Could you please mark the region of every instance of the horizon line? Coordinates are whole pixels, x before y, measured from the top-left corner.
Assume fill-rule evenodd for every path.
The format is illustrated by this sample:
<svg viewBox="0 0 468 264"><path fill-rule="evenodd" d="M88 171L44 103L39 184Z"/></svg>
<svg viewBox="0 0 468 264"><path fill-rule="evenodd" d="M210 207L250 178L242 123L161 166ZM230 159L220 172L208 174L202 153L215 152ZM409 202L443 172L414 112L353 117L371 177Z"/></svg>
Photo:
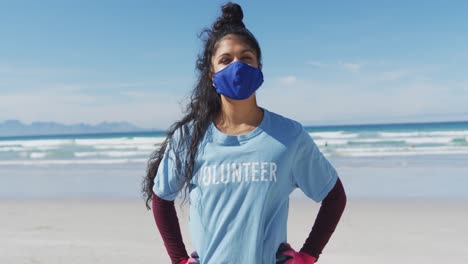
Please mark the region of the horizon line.
<svg viewBox="0 0 468 264"><path fill-rule="evenodd" d="M51 134L31 134L15 136L16 135L10 135L4 136L0 135L0 140L8 140L26 138L41 138L48 137L52 138L59 137L86 136L118 135L131 134L158 133L166 133L168 130L154 129L141 129L143 130L125 131L103 132L75 133ZM382 123L371 123L349 124L320 125L303 125L304 128L326 128L349 127L376 126L384 126L407 125L417 125L440 124L447 124L468 123L468 120L460 120L456 121L451 121L419 122L404 122Z"/></svg>

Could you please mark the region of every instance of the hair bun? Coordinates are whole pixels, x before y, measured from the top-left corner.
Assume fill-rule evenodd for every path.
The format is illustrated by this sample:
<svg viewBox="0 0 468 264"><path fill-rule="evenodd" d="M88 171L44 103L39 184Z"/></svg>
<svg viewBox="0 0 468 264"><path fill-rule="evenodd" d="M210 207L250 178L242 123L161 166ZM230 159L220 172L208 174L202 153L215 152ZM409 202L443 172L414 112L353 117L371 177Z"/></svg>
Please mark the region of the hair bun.
<svg viewBox="0 0 468 264"><path fill-rule="evenodd" d="M217 31L221 29L226 25L237 26L245 28L245 26L243 22L242 23L243 16L243 12L241 6L235 3L229 2L229 3L223 6L222 7L222 15L216 21L213 26L213 30Z"/></svg>

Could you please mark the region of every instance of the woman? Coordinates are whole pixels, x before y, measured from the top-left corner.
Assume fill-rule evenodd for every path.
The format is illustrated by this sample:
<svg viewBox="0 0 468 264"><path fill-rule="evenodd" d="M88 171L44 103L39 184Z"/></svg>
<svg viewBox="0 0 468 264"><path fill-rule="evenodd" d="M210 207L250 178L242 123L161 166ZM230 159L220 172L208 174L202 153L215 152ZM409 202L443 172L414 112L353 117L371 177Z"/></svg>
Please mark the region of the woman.
<svg viewBox="0 0 468 264"><path fill-rule="evenodd" d="M260 263L315 263L336 227L346 204L345 192L335 170L321 153L309 135L299 123L258 106L256 100L255 92L263 82L260 47L256 39L243 23L243 13L240 5L229 3L222 7L222 16L218 18L210 29L204 31L204 49L197 62L199 77L184 118L170 127L166 139L150 160L144 186L147 209L151 200L156 223L161 234L172 263L199 263L204 264L237 263L255 264ZM286 238L289 195L298 186L308 197L322 204L312 229L302 248L297 252L287 243ZM190 219L189 223L192 241L197 251L189 257L184 245L173 201L184 188L190 202Z"/></svg>

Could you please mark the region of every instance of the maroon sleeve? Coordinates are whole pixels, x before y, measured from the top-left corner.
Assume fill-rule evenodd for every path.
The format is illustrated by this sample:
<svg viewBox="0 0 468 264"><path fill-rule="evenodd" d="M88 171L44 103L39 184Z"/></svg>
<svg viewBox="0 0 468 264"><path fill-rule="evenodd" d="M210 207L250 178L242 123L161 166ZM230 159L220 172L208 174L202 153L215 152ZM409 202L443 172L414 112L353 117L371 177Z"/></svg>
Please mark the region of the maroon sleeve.
<svg viewBox="0 0 468 264"><path fill-rule="evenodd" d="M322 202L321 206L312 229L301 250L299 250L317 258L318 259L320 254L332 235L340 219L346 205L346 195L342 184L339 177L335 185Z"/></svg>
<svg viewBox="0 0 468 264"><path fill-rule="evenodd" d="M178 219L174 204L174 201L167 201L162 199L153 193L152 203L152 207L153 213L157 227L160 233L167 251L171 260L172 264L177 264L181 261L185 259L189 258L182 237Z"/></svg>

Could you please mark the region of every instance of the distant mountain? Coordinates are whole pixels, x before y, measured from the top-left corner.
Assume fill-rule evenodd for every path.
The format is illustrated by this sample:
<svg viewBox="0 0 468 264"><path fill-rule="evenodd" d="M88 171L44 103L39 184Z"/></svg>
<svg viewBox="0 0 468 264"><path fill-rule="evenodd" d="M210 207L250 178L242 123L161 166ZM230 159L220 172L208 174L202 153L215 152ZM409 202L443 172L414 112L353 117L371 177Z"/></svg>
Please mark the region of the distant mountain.
<svg viewBox="0 0 468 264"><path fill-rule="evenodd" d="M96 125L84 124L84 123L69 125L53 122L34 122L30 124L25 124L17 120L7 120L0 123L0 136L18 136L41 135L79 134L102 133L128 132L143 131L144 129L127 122L103 122Z"/></svg>

